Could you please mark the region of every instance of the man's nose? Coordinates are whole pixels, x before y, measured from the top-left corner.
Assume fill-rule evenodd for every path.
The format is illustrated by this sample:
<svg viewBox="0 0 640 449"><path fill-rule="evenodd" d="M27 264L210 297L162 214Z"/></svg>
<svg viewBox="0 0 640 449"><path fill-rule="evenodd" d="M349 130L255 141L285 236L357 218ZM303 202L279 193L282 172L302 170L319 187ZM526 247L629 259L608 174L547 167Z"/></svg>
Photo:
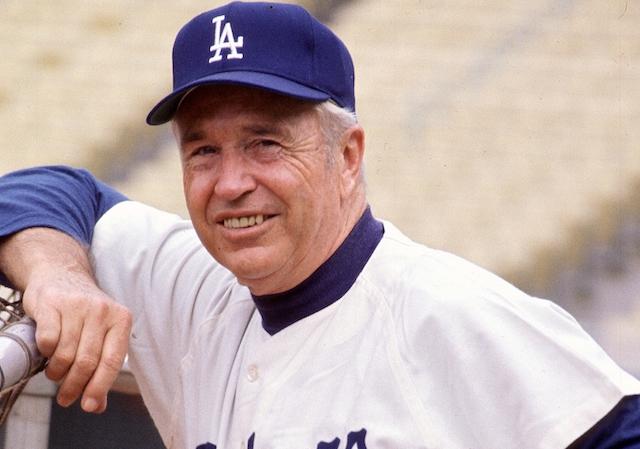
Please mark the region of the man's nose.
<svg viewBox="0 0 640 449"><path fill-rule="evenodd" d="M219 166L218 176L214 190L216 195L221 198L230 201L236 200L245 194L254 190L257 186L255 179L251 173L249 162L242 155L235 152L223 152Z"/></svg>

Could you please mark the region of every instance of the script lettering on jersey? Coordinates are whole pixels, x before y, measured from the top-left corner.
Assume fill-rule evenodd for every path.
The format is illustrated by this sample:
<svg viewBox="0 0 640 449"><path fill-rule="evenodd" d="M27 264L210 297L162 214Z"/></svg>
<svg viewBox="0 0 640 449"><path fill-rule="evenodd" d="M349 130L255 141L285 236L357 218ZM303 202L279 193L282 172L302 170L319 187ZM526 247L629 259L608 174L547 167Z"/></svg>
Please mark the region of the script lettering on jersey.
<svg viewBox="0 0 640 449"><path fill-rule="evenodd" d="M225 18L224 14L213 18L211 22L215 25L214 30L214 44L210 48L210 52L215 52L213 56L209 59L209 63L223 60L222 53L222 49L229 49L230 50L226 57L229 59L243 59L243 54L238 52L238 48L242 48L244 39L242 35L235 39L230 22L222 23Z"/></svg>
<svg viewBox="0 0 640 449"><path fill-rule="evenodd" d="M346 446L344 449L368 449L365 442L366 434L366 430L364 428L356 432L350 432L347 437ZM339 437L330 442L319 442L316 449L339 449L341 441ZM197 445L196 449L217 449L217 446L211 443ZM247 449L254 449L255 433L247 440Z"/></svg>
<svg viewBox="0 0 640 449"><path fill-rule="evenodd" d="M365 442L366 432L364 428L357 432L350 432L347 437L346 445L345 449L368 449ZM340 438L337 438L331 442L322 442L317 445L317 449L340 449Z"/></svg>

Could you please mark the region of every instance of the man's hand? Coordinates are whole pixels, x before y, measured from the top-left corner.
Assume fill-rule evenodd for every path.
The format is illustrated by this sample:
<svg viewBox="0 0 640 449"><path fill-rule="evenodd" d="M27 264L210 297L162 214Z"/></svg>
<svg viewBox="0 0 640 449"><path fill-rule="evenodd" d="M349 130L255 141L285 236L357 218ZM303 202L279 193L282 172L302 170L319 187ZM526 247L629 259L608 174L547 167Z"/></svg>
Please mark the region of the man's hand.
<svg viewBox="0 0 640 449"><path fill-rule="evenodd" d="M45 372L49 379L61 382L57 400L61 406L69 406L82 394L82 408L89 412L102 412L106 408L107 394L122 366L126 354L131 326L131 313L101 291L95 283L85 249L74 239L58 231L45 228L32 228L20 232L0 242L0 268L7 277L22 293L25 310L37 323L36 339L39 351L50 360Z"/></svg>

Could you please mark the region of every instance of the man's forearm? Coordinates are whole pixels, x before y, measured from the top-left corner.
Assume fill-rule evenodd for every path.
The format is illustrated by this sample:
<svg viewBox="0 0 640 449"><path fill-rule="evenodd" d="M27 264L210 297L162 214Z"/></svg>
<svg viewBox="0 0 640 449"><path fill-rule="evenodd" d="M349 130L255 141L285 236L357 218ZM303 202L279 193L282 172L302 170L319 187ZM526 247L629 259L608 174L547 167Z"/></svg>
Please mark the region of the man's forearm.
<svg viewBox="0 0 640 449"><path fill-rule="evenodd" d="M64 233L54 229L37 227L26 229L0 240L0 269L16 289L24 291L29 283L29 278L33 276L40 276L50 274L52 270L68 270L91 277L91 270L86 251L80 242Z"/></svg>

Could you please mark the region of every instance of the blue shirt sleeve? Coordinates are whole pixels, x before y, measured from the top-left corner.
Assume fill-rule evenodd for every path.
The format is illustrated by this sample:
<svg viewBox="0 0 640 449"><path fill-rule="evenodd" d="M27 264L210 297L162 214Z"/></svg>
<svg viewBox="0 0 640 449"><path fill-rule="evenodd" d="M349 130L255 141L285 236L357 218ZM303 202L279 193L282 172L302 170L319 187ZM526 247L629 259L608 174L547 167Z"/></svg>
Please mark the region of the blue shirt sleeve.
<svg viewBox="0 0 640 449"><path fill-rule="evenodd" d="M571 445L568 449L640 449L640 395L624 397L608 414L583 436Z"/></svg>
<svg viewBox="0 0 640 449"><path fill-rule="evenodd" d="M95 224L105 212L118 203L127 199L123 195L98 180L89 171L62 166L47 166L20 170L0 177L0 239L21 230L33 227L49 227L66 233L81 242L88 245L91 241ZM0 283L7 283L4 277L0 272Z"/></svg>

